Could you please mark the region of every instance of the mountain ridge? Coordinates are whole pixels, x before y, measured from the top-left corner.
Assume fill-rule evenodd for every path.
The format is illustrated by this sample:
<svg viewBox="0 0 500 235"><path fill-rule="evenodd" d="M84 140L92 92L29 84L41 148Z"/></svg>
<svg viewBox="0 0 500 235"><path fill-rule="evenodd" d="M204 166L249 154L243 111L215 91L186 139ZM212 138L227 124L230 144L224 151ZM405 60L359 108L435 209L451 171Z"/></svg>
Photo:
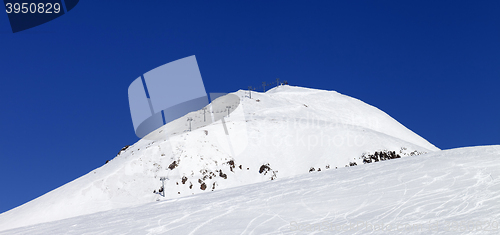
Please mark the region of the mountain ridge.
<svg viewBox="0 0 500 235"><path fill-rule="evenodd" d="M422 153L440 150L398 122L382 111L361 101L336 92L289 86L279 86L264 93L252 92L251 100L247 91L240 90L217 99L208 108L208 115L203 111L192 112L156 130L126 149L106 164L40 197L0 215L0 228L11 228L56 220L155 201L181 197L215 190L228 188L307 173L311 171L336 169L354 164L362 165L364 156L383 151L395 151L403 157L415 152ZM166 177L164 197L160 196L161 186L160 177ZM186 121L187 117L193 118L191 122Z"/></svg>

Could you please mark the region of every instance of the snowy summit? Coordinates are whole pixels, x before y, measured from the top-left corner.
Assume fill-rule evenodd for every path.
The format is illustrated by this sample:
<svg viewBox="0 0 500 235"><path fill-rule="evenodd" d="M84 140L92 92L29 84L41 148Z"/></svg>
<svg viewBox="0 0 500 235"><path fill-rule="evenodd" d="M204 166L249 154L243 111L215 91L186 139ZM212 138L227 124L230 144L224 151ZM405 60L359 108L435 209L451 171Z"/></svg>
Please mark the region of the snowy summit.
<svg viewBox="0 0 500 235"><path fill-rule="evenodd" d="M303 187L311 184L298 183L297 179L314 181L329 178L350 178L354 171L346 171L352 167L357 168L356 174L374 175L378 169L372 167L391 159L400 158L389 162L401 162L397 169L404 169L404 162L418 165L418 159L425 157L426 161L433 161L426 156L439 156L439 149L380 110L361 101L336 92L289 86L279 86L264 93L241 90L218 98L204 109L190 113L161 127L131 146L124 147L116 157L101 167L36 199L0 215L0 231L75 217L80 218L91 218L89 214L122 208L133 210L160 203L200 194L197 198L217 197L216 191L236 193L250 189L259 190L258 185L267 186L288 184L287 188ZM61 222L51 222L52 226L65 224ZM282 188L280 193L286 193L288 189ZM176 211L177 215L182 218L182 212ZM150 203L140 207L132 207L146 203ZM402 160L410 157L412 161ZM274 231L283 232L282 228Z"/></svg>

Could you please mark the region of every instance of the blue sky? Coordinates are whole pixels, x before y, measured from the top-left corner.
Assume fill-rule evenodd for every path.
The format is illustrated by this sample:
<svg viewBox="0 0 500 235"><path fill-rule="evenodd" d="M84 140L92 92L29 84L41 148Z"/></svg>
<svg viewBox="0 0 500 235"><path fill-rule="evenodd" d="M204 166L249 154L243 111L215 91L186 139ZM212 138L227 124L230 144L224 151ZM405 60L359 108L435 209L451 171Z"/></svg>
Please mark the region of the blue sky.
<svg viewBox="0 0 500 235"><path fill-rule="evenodd" d="M500 14L500 1L354 1L119 1L81 1L76 7L65 15L43 25L15 34L11 32L6 13L0 13L0 111L1 130L0 151L0 212L6 211L38 197L99 167L115 156L122 147L136 141L128 105L127 88L134 79L157 66L195 54L207 92L231 92L280 78L294 85L335 91L357 98L382 110L441 149L481 145L500 144Z"/></svg>

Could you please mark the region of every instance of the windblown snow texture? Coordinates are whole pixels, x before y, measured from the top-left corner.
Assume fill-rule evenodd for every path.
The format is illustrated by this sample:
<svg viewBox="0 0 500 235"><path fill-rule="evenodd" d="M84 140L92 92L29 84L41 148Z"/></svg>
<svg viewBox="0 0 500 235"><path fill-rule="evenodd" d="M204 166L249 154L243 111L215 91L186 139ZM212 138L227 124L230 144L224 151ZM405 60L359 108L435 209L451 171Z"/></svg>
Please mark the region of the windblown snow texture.
<svg viewBox="0 0 500 235"><path fill-rule="evenodd" d="M500 145L494 146L474 147L433 152L428 154L327 171L318 172L222 190L180 198L148 203L138 206L112 210L0 232L0 234L314 234L499 234L500 210L500 160Z"/></svg>

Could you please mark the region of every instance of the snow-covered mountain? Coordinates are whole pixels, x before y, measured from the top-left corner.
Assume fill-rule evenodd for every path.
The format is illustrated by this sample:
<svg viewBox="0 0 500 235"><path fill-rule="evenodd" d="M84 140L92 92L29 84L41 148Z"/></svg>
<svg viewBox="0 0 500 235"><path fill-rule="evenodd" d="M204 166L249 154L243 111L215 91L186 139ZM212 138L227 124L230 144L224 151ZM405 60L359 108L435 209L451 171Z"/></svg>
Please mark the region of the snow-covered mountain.
<svg viewBox="0 0 500 235"><path fill-rule="evenodd" d="M328 171L317 172L253 184L196 195L107 211L0 232L0 234L183 234L402 234L499 234L500 212L500 145L494 146L475 147L438 151L428 154Z"/></svg>
<svg viewBox="0 0 500 235"><path fill-rule="evenodd" d="M152 202L188 196L201 193L277 179L307 174L313 171L333 171L349 166L388 159L433 152L439 149L398 122L382 111L361 101L336 92L288 86L279 86L264 93L252 92L251 97L248 91L241 90L219 98L205 109L190 113L156 130L133 145L123 149L115 158L101 167L34 200L0 215L0 231L13 228ZM162 186L161 177L166 177L164 198L158 193ZM373 170L366 167L360 169ZM193 121L186 121L188 117Z"/></svg>

